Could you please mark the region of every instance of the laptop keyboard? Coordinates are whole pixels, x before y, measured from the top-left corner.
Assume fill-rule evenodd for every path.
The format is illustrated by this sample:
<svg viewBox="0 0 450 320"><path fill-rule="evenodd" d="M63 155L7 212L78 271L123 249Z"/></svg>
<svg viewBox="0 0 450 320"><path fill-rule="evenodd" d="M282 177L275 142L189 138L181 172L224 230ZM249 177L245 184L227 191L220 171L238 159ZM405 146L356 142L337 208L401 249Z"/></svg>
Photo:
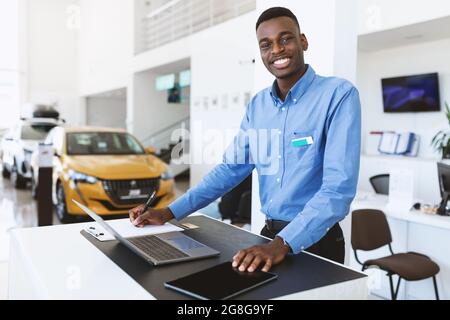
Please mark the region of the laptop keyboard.
<svg viewBox="0 0 450 320"><path fill-rule="evenodd" d="M167 243L155 236L147 236L143 237L130 239L128 240L145 253L153 258L158 261L164 261L176 259L190 256Z"/></svg>

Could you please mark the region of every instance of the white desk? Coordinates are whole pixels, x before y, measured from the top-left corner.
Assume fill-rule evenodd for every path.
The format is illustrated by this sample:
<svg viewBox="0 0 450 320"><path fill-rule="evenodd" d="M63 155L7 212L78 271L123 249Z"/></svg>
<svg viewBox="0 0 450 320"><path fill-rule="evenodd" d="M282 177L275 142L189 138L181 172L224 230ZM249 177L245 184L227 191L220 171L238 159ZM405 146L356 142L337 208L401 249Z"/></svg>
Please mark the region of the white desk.
<svg viewBox="0 0 450 320"><path fill-rule="evenodd" d="M11 237L11 248L9 286L9 299L155 299L145 290L121 269L78 233L83 229L85 224L73 224L39 228L13 230ZM357 280L349 281L291 295L279 299L367 299L367 278L362 278ZM55 257L54 252L63 252Z"/></svg>
<svg viewBox="0 0 450 320"><path fill-rule="evenodd" d="M450 299L450 257L449 253L450 233L450 217L426 214L416 210L400 212L387 210L388 196L372 194L374 193L360 192L355 198L354 202L352 203L351 210L364 209L377 209L381 210L385 213L389 223L393 240L392 246L395 253L414 251L427 255L439 265L441 270L437 277L438 286L441 299ZM399 299L434 299L434 291L431 280L425 280L416 282L402 282L401 289L399 293ZM372 285L371 292L386 298L390 299L390 295L388 279L384 272L374 270L370 270L371 278L369 281ZM368 252L357 251L361 261L365 261L369 259L390 255L387 247ZM355 268L360 267L352 254L350 257L350 266Z"/></svg>
<svg viewBox="0 0 450 320"><path fill-rule="evenodd" d="M450 217L442 216L431 214L427 214L422 212L418 210L410 210L402 212L393 211L387 210L388 196L370 193L359 193L356 197L352 205L352 210L366 208L377 209L381 210L390 218L396 219L438 228L443 229L450 230Z"/></svg>

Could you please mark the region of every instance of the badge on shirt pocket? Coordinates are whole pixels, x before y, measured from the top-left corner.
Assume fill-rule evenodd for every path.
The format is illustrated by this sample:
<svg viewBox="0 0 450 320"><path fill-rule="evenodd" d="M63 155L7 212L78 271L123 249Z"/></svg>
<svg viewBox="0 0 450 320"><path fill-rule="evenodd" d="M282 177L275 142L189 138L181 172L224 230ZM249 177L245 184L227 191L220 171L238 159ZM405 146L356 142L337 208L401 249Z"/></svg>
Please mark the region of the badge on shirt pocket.
<svg viewBox="0 0 450 320"><path fill-rule="evenodd" d="M305 136L303 137L295 138L291 140L292 146L296 148L299 148L312 145L314 142L314 140L312 136Z"/></svg>
<svg viewBox="0 0 450 320"><path fill-rule="evenodd" d="M313 166L315 162L319 160L319 157L317 157L317 147L316 142L317 136L315 130L295 130L291 135L289 147L290 161L299 165L309 167Z"/></svg>

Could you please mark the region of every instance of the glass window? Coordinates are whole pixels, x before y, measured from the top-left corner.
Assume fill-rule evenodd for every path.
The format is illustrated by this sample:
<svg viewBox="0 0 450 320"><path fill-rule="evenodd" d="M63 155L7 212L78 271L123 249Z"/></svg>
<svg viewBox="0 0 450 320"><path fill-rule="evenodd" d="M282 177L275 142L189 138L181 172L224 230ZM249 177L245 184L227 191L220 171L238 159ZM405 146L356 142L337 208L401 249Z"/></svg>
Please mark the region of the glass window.
<svg viewBox="0 0 450 320"><path fill-rule="evenodd" d="M35 123L37 124L26 125L22 126L20 135L22 140L33 140L44 141L46 138L50 130L55 127L55 125L47 124L43 124Z"/></svg>
<svg viewBox="0 0 450 320"><path fill-rule="evenodd" d="M129 134L125 133L107 132L88 133L82 132L84 133L67 133L67 153L70 155L118 155L141 154L145 154L144 150L137 140Z"/></svg>

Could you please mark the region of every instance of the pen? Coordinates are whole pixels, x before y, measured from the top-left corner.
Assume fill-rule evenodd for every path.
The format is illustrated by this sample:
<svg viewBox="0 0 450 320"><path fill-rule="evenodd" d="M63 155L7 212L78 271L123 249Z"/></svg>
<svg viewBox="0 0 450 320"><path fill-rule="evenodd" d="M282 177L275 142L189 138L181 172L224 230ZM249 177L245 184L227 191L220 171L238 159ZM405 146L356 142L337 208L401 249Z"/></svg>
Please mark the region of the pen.
<svg viewBox="0 0 450 320"><path fill-rule="evenodd" d="M146 201L145 205L144 206L144 210L141 212L144 213L150 208L150 206L155 198L156 197L157 189L157 187L150 195Z"/></svg>

